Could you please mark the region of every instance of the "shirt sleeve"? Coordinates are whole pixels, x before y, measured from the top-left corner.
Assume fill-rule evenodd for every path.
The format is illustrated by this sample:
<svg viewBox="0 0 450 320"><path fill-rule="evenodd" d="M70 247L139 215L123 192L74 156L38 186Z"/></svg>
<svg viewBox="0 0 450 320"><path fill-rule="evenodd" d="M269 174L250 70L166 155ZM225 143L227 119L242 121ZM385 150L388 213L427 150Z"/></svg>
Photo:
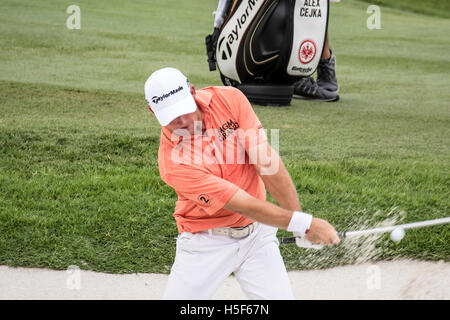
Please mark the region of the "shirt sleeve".
<svg viewBox="0 0 450 320"><path fill-rule="evenodd" d="M240 188L232 183L212 174L205 169L198 167L199 168L186 165L181 165L175 170L173 170L161 178L175 190L179 197L193 201L204 210L207 214L212 215L223 208L231 198Z"/></svg>

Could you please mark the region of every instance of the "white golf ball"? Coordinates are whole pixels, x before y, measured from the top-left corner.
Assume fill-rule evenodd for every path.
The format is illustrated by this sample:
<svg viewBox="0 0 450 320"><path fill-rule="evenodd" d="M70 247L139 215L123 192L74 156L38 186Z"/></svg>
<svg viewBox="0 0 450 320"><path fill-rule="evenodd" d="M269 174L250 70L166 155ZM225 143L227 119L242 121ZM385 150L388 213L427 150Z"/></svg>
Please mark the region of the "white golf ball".
<svg viewBox="0 0 450 320"><path fill-rule="evenodd" d="M391 232L390 237L391 240L396 243L400 242L403 238L405 234L404 228L398 227Z"/></svg>

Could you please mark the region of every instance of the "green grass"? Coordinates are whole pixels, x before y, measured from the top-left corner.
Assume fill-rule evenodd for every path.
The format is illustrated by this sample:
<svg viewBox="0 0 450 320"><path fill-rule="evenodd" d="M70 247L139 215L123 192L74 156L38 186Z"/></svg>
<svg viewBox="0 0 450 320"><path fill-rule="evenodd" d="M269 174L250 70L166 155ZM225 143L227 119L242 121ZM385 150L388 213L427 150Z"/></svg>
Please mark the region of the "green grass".
<svg viewBox="0 0 450 320"><path fill-rule="evenodd" d="M432 15L445 18L450 18L450 1L434 0L425 0L427 1L419 0L361 0L370 4L378 5L395 8L416 13L423 14Z"/></svg>
<svg viewBox="0 0 450 320"><path fill-rule="evenodd" d="M0 264L61 269L75 264L84 269L109 272L168 272L174 258L177 229L172 215L176 198L175 192L160 180L157 165L159 126L144 102L143 85L149 74L157 68L171 66L181 69L197 87L221 84L217 72L208 72L203 36L211 32L214 3L201 1L137 1L81 1L81 30L68 30L65 26L69 1L2 1L0 8L0 116ZM253 107L267 129L279 129L280 152L297 188L304 210L328 220L341 231L362 224L372 225L392 217L391 212L404 212L401 222L410 222L449 216L450 159L449 62L450 20L382 7L382 30L367 30L367 3L347 0L331 6L330 40L338 60L337 72L341 98L338 103L317 103L294 100L291 107ZM448 225L408 231L403 241L394 246L385 235L375 244L378 249L372 260L404 257L428 260L450 260L450 229ZM321 268L352 262L341 257L342 250L311 253L291 246L282 246L282 253L289 269Z"/></svg>

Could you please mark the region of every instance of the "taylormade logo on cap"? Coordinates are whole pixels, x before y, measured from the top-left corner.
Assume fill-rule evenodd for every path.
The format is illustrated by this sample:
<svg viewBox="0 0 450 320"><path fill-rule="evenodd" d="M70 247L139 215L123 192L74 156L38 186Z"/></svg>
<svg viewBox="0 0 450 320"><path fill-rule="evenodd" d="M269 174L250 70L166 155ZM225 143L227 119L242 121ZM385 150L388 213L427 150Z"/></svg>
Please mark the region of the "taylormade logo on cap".
<svg viewBox="0 0 450 320"><path fill-rule="evenodd" d="M172 68L164 68L156 71L148 78L145 84L145 97L151 109L154 113L161 125L165 126L178 117L182 115L194 112L197 108L195 101L190 92L190 86L187 79L179 70Z"/></svg>
<svg viewBox="0 0 450 320"><path fill-rule="evenodd" d="M183 88L182 86L181 86L176 89L173 90L166 94L164 94L161 96L156 96L152 97L152 102L156 104L166 98L184 89Z"/></svg>

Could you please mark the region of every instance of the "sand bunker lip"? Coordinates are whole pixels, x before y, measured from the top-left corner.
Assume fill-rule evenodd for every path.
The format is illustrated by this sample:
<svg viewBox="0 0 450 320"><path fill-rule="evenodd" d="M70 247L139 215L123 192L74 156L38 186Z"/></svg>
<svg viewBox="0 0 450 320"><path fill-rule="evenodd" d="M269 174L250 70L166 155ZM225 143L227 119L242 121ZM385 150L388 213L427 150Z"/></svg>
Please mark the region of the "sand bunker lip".
<svg viewBox="0 0 450 320"><path fill-rule="evenodd" d="M432 262L409 260L396 260L337 267L323 270L291 271L289 274L296 299L439 299L445 300L450 299L450 263L442 261ZM46 269L30 268L13 268L6 266L0 266L0 299L19 300L40 299L47 300L56 299L71 300L84 299L88 300L107 299L135 299L139 300L154 299L161 299L167 280L167 274L109 274L80 270L75 267L68 270L58 271ZM223 284L214 295L212 299L235 300L247 299L236 280L231 276Z"/></svg>

